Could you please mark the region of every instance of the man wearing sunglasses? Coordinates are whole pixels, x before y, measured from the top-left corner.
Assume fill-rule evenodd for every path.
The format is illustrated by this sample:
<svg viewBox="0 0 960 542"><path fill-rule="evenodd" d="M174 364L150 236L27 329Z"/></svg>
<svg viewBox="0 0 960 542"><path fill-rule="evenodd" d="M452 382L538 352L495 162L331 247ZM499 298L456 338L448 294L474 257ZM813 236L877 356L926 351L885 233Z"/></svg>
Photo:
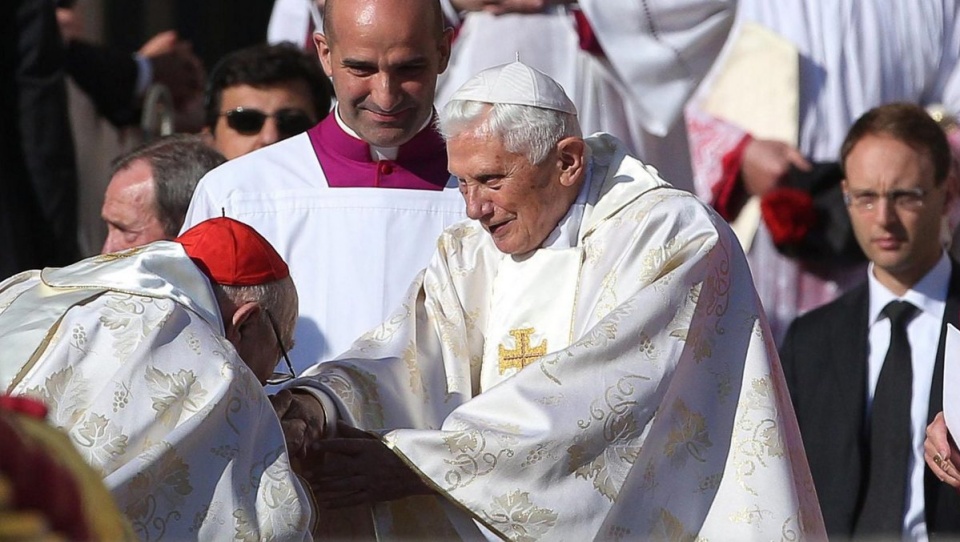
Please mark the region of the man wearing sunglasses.
<svg viewBox="0 0 960 542"><path fill-rule="evenodd" d="M335 112L305 133L226 163L202 178L188 212L184 227L223 213L251 224L267 238L288 262L301 293L300 318L297 328L297 351L292 354L293 366L299 371L345 351L354 339L384 320L401 299L415 275L428 263L441 229L465 218L463 202L448 172L445 145L432 125L437 76L447 68L452 32L445 28L438 0L334 0L325 3L323 32L314 35L320 59L335 88L338 101Z"/></svg>
<svg viewBox="0 0 960 542"><path fill-rule="evenodd" d="M41 399L49 408L49 421L67 432L82 456L100 472L139 539L224 540L241 533L246 539L297 540L307 537L312 513L301 487L290 470L280 425L261 385L286 376L273 373L279 358L290 348L297 314L297 293L285 263L266 240L249 227L228 217L208 220L175 239L90 258L66 267L21 273L0 284L0 390Z"/></svg>
<svg viewBox="0 0 960 542"><path fill-rule="evenodd" d="M212 71L205 97L205 132L211 137L213 146L229 160L304 132L326 116L330 109L332 92L328 81L315 60L291 44L257 45L234 52L224 58Z"/></svg>

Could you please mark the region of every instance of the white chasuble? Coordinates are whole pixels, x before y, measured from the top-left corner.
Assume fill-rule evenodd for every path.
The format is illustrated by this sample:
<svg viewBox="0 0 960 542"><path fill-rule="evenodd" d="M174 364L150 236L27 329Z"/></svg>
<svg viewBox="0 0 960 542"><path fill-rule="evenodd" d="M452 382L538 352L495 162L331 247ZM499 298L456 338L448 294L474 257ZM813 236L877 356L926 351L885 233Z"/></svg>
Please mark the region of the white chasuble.
<svg viewBox="0 0 960 542"><path fill-rule="evenodd" d="M0 283L0 371L4 378L2 392L34 397L49 406L48 421L65 431L80 453L101 475L136 534L142 540L310 540L311 511L307 497L291 470L280 425L262 387L224 336L219 309L208 281L177 243L163 241L122 252L94 257L64 268L22 273Z"/></svg>
<svg viewBox="0 0 960 542"><path fill-rule="evenodd" d="M331 396L343 421L377 434L436 490L439 496L407 499L375 507L382 534L412 514L425 523L435 507L414 506L412 502L439 501L460 535L519 540L824 540L822 520L778 358L739 245L726 223L690 194L671 187L633 157L611 136L590 137L592 177L575 250L567 254L540 249L524 262L504 257L478 223L466 222L447 229L439 240L438 251L398 312L382 326L361 338L341 358L317 367L298 382ZM498 375L500 345L507 351L524 350L545 346L546 354L509 374ZM470 519L479 528L469 532L463 525ZM536 332L512 334L515 329L532 329Z"/></svg>
<svg viewBox="0 0 960 542"><path fill-rule="evenodd" d="M505 254L498 266L490 297L489 316L486 323L481 379L481 392L515 374L524 367L536 361L548 352L565 348L571 341L574 302L583 251L578 247L564 249L536 251L528 257L519 260Z"/></svg>

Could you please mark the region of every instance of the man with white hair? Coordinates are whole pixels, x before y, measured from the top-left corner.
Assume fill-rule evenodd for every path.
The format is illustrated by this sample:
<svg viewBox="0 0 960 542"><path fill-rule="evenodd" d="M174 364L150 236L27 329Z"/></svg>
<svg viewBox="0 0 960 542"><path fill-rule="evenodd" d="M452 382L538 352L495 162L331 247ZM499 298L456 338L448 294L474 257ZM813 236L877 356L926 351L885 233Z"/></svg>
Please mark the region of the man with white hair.
<svg viewBox="0 0 960 542"><path fill-rule="evenodd" d="M482 534L491 539L740 539L824 537L823 526L804 453L770 333L755 294L743 254L726 223L690 194L673 188L606 134L582 139L574 105L551 78L518 62L481 72L458 90L439 118L450 163L472 220L444 230L434 257L396 314L337 359L311 369L295 389L281 391L274 399L292 456L298 457L322 507L373 504L377 532L412 533L414 520L435 537L446 526L465 539Z"/></svg>
<svg viewBox="0 0 960 542"><path fill-rule="evenodd" d="M39 399L49 407L49 421L66 432L85 460L100 473L139 539L203 540L246 539L289 540L309 539L310 502L290 468L281 429L261 385L271 377L278 360L291 345L297 313L297 293L285 263L267 241L248 226L226 217L203 222L177 238L87 259L66 267L24 272L0 283L0 391Z"/></svg>

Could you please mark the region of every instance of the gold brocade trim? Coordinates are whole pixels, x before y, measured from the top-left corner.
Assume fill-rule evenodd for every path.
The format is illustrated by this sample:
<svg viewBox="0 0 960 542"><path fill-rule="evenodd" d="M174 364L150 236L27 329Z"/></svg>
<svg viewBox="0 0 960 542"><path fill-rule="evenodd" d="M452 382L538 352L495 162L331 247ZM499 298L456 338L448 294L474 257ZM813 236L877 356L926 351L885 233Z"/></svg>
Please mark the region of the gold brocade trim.
<svg viewBox="0 0 960 542"><path fill-rule="evenodd" d="M121 259L132 257L139 254L145 250L146 246L144 245L123 250L99 255L93 258L93 263L103 263L115 261Z"/></svg>
<svg viewBox="0 0 960 542"><path fill-rule="evenodd" d="M481 524L503 540L509 542L509 538L490 523L443 489L427 475L411 460L400 450L392 443L380 436L380 440L398 457L421 478L423 482L453 505L470 516L475 521Z"/></svg>
<svg viewBox="0 0 960 542"><path fill-rule="evenodd" d="M530 342L530 337L535 331L535 327L509 330L509 334L514 337L516 347L512 349L508 349L502 344L498 345L498 356L499 372L501 375L510 369L517 369L519 370L536 361L547 353L547 340L543 339L539 345L535 347L531 347Z"/></svg>
<svg viewBox="0 0 960 542"><path fill-rule="evenodd" d="M10 395L34 366L39 359L46 350L50 342L60 327L62 321L72 308L85 305L96 299L105 293L103 291L75 303L67 308L50 328L41 341L7 388L6 393Z"/></svg>

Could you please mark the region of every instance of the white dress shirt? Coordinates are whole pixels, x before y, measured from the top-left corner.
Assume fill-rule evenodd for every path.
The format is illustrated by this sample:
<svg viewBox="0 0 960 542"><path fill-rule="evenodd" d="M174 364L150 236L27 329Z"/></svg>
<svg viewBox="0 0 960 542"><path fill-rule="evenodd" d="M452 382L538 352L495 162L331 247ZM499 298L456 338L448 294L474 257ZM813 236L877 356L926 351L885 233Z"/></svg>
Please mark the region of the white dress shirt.
<svg viewBox="0 0 960 542"><path fill-rule="evenodd" d="M868 276L869 292L869 336L867 411L871 409L874 393L891 337L889 319L880 313L887 304L898 299L909 302L919 309L917 313L907 326L907 332L911 347L913 377L911 407L911 426L913 450L908 462L908 480L905 499L906 508L903 520L904 540L928 540L925 520L923 444L928 417L929 398L951 272L951 263L945 252L938 263L919 281L899 298L878 282L873 273L873 263L869 268Z"/></svg>

